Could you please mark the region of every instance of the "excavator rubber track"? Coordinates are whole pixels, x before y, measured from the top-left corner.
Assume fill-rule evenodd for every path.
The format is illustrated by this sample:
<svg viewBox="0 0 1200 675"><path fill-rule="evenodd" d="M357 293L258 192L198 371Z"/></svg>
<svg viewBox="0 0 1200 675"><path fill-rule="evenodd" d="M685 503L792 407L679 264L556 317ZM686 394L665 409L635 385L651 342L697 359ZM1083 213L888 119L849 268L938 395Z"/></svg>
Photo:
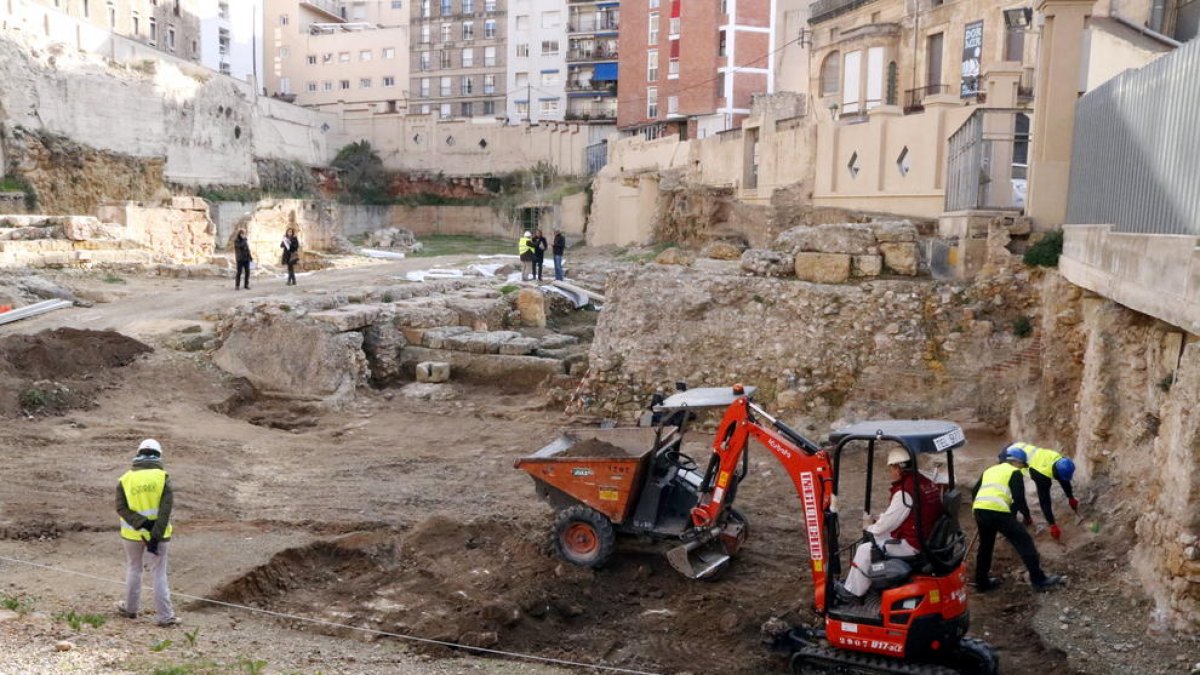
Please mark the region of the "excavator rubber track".
<svg viewBox="0 0 1200 675"><path fill-rule="evenodd" d="M794 651L790 660L791 670L794 675L814 675L818 673L836 673L840 675L999 675L999 660L993 649L984 642L974 638L964 637L952 658L955 663L945 664L914 662L904 662L889 658L865 653L842 650L830 646L813 644L800 647Z"/></svg>

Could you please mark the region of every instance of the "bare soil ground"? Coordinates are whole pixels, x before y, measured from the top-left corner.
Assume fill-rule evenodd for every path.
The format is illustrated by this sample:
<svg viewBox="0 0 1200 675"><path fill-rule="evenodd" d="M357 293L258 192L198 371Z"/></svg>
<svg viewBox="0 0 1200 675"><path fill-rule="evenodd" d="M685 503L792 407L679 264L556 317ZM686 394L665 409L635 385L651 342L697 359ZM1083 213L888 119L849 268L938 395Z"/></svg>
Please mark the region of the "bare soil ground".
<svg viewBox="0 0 1200 675"><path fill-rule="evenodd" d="M178 666L181 672L250 672L262 660L270 672L543 673L559 671L371 634L367 629L651 672L783 673L786 663L763 646L759 627L772 616L806 622L811 593L798 499L782 470L756 445L738 506L751 520L750 540L729 573L716 583L695 583L678 576L658 553L636 542L623 543L613 563L598 572L561 564L550 547L551 510L536 499L531 480L512 465L576 422L534 392L457 386L454 400L432 402L409 399L392 390L368 391L348 410L333 411L237 397L237 385L212 367L204 356L163 347L171 333L242 295L215 281L129 279L111 303L57 313L0 329L0 335L74 325L122 330L156 349L115 370L95 406L58 415L6 418L0 488L0 597L28 601L29 615L0 621L1 672L148 672ZM998 647L1005 673L1186 673L1200 651L1194 639L1147 633L1150 611L1122 567L1128 535L1121 514L1094 513L1098 534L1064 516L1065 546L1037 537L1049 570L1071 575L1067 590L1037 596L1019 579L1020 563L1007 545L999 542L995 568L1010 581L997 593L972 596L972 632ZM177 598L186 624L173 631L119 619L112 610L121 585L95 579L119 580L123 567L112 505L115 482L144 436L160 439L176 493L176 536L170 553L175 591L346 626L322 626ZM254 293L299 293L311 288L346 288L441 261L420 260L316 274L292 289L260 281ZM957 466L961 483L978 475L1004 440L979 432ZM69 611L106 615L104 626L75 629L53 615ZM702 459L709 439L698 433L686 451ZM34 561L90 577L22 565L6 559ZM55 640L75 642L72 652L52 653ZM72 280L104 291L99 280ZM183 633L200 629L194 645Z"/></svg>

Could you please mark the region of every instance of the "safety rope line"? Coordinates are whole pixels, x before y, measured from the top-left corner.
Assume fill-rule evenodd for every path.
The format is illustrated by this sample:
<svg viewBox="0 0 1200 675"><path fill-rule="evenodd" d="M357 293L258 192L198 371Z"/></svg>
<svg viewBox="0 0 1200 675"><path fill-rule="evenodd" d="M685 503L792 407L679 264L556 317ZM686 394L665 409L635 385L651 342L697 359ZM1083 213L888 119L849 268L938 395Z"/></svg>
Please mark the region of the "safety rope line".
<svg viewBox="0 0 1200 675"><path fill-rule="evenodd" d="M516 652L472 646L447 641L385 631L339 623L327 620L283 613L265 609L172 591L172 595L199 602L280 618L335 628L342 628L360 632L491 655L564 666L633 675L660 675L657 673L554 658ZM0 555L0 561L18 564L106 583L123 586L125 582L46 564ZM152 590L148 587L142 588L147 591Z"/></svg>

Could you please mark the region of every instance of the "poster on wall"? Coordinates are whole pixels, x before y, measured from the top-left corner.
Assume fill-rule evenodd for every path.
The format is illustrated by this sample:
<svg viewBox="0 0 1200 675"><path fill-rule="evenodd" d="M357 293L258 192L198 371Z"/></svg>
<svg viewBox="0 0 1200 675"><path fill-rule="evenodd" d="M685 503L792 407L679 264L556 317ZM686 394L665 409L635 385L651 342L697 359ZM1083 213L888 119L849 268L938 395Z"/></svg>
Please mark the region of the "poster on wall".
<svg viewBox="0 0 1200 675"><path fill-rule="evenodd" d="M983 20L966 24L964 31L963 55L962 59L960 97L967 98L976 96L980 90L980 83L981 59L983 35Z"/></svg>

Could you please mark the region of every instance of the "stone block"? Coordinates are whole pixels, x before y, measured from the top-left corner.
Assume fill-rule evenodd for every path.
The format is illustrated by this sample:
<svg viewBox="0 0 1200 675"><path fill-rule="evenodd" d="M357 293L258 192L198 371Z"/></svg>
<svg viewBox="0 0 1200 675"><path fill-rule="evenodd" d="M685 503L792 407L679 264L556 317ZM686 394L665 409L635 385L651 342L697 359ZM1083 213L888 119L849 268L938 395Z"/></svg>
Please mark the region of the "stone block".
<svg viewBox="0 0 1200 675"><path fill-rule="evenodd" d="M501 343L499 347L498 353L506 355L526 355L532 353L538 346L539 342L536 338L520 337Z"/></svg>
<svg viewBox="0 0 1200 675"><path fill-rule="evenodd" d="M872 226L864 224L849 223L796 227L785 231L776 238L773 249L785 253L814 252L859 255L867 255L877 242Z"/></svg>
<svg viewBox="0 0 1200 675"><path fill-rule="evenodd" d="M700 255L707 258L721 260L738 260L741 258L744 248L727 242L722 242L721 241L708 243L701 251Z"/></svg>
<svg viewBox="0 0 1200 675"><path fill-rule="evenodd" d="M395 322L398 327L405 328L432 328L442 326L457 325L459 318L458 311L442 306L396 306Z"/></svg>
<svg viewBox="0 0 1200 675"><path fill-rule="evenodd" d="M561 361L535 357L492 354L479 354L457 351L436 351L421 347L408 346L402 350L402 362L405 369L415 369L416 364L431 360L443 360L451 364L456 381L462 381L495 384L516 387L534 387L549 378L564 373L564 367Z"/></svg>
<svg viewBox="0 0 1200 675"><path fill-rule="evenodd" d="M539 348L544 349L558 349L579 343L579 339L575 336L553 333L542 337L539 341Z"/></svg>
<svg viewBox="0 0 1200 675"><path fill-rule="evenodd" d="M795 255L795 276L802 280L818 283L843 283L849 279L851 266L851 256L840 253L801 252Z"/></svg>
<svg viewBox="0 0 1200 675"><path fill-rule="evenodd" d="M340 332L362 329L377 321L383 308L379 305L369 304L352 304L324 311L313 312L309 316L314 319L332 325Z"/></svg>
<svg viewBox="0 0 1200 675"><path fill-rule="evenodd" d="M915 276L918 272L918 250L916 242L906 242L902 243L885 243L880 245L884 265L890 270L901 275Z"/></svg>
<svg viewBox="0 0 1200 675"><path fill-rule="evenodd" d="M873 223L872 226L876 240L880 243L916 242L918 238L917 228L910 222L906 221L889 221Z"/></svg>
<svg viewBox="0 0 1200 675"><path fill-rule="evenodd" d="M508 310L508 303L497 298L447 297L445 301L447 308L454 310L458 313L458 324L469 327L478 331L496 330L503 327L504 318Z"/></svg>
<svg viewBox="0 0 1200 675"><path fill-rule="evenodd" d="M542 328L546 327L546 304L544 295L539 289L526 287L520 290L516 298L516 305L522 326Z"/></svg>
<svg viewBox="0 0 1200 675"><path fill-rule="evenodd" d="M748 249L742 254L741 265L742 270L756 276L773 277L790 277L794 275L794 257L783 253L762 249Z"/></svg>
<svg viewBox="0 0 1200 675"><path fill-rule="evenodd" d="M417 381L423 383L441 383L449 380L451 371L451 363L440 361L428 361L419 363L415 367L415 373Z"/></svg>
<svg viewBox="0 0 1200 675"><path fill-rule="evenodd" d="M519 333L510 331L476 332L472 331L451 336L445 339L445 349L463 351L480 354L497 354L501 344L520 337Z"/></svg>
<svg viewBox="0 0 1200 675"><path fill-rule="evenodd" d="M427 329L417 328L402 328L401 332L407 343L420 345L423 344L424 335Z"/></svg>
<svg viewBox="0 0 1200 675"><path fill-rule="evenodd" d="M882 256L876 255L852 256L851 274L855 277L875 277L881 275L883 262Z"/></svg>
<svg viewBox="0 0 1200 675"><path fill-rule="evenodd" d="M451 337L465 333L470 332L469 328L461 326L445 326L440 328L424 329L419 340L408 340L412 344L419 344L425 347L433 349L447 349L446 340Z"/></svg>
<svg viewBox="0 0 1200 675"><path fill-rule="evenodd" d="M654 259L655 263L663 265L680 265L685 266L690 265L694 262L694 258L690 253L674 247L665 250L658 254Z"/></svg>

